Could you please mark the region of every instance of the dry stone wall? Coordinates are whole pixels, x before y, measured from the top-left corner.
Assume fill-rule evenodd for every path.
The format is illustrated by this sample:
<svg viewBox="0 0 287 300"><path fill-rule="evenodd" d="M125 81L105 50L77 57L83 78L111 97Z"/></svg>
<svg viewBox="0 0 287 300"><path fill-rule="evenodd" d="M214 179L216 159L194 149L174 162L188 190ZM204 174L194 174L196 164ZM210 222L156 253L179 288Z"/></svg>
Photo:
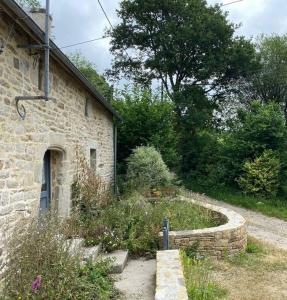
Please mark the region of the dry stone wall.
<svg viewBox="0 0 287 300"><path fill-rule="evenodd" d="M247 235L245 225L245 220L242 216L235 212L227 209L212 205L203 203L184 197L182 197L182 201L189 201L201 206L221 216L222 220L224 220L224 224L216 227L195 230L173 231L169 232L169 244L171 249L183 248L193 246L199 255L212 257L215 258L221 258L225 256L231 256L239 253L245 250L247 242Z"/></svg>
<svg viewBox="0 0 287 300"><path fill-rule="evenodd" d="M4 242L8 227L13 229L13 224L23 215L29 215L38 212L44 153L50 148L52 156L52 199L61 215L68 216L70 207L70 188L77 169L76 148L80 150L89 162L91 149L96 150L96 171L106 182L111 183L113 176L113 119L111 114L84 88L82 84L67 71L57 62L51 59L51 95L54 99L47 102L43 101L27 101L23 103L27 112L26 120L22 120L17 113L15 105L15 97L26 95L42 95L43 77L43 70L41 66L41 55L31 55L30 50L18 48L17 45L31 43L24 32L16 26L0 58L0 269ZM14 21L2 14L0 20L0 41L5 42ZM87 113L87 99L89 104Z"/></svg>
<svg viewBox="0 0 287 300"><path fill-rule="evenodd" d="M183 272L183 267L181 259L179 250L167 250L165 251L158 251L156 259L157 263L156 278L156 289L155 300L188 300L187 289L186 290L185 280Z"/></svg>

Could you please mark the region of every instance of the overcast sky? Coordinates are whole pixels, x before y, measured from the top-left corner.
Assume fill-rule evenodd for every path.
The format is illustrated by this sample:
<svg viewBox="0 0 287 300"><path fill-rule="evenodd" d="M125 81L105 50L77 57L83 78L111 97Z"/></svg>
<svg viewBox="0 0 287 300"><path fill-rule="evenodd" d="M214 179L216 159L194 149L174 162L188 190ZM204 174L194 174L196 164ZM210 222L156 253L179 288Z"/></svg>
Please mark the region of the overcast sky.
<svg viewBox="0 0 287 300"><path fill-rule="evenodd" d="M108 24L96 0L51 0L51 12L53 16L53 23L54 27L53 32L57 45L62 46L68 45L102 36ZM255 37L263 33L267 34L276 33L280 34L287 33L287 17L286 19L287 4L287 0L244 0L238 3L223 7L229 11L229 18L235 23L243 24L237 33L249 37ZM98 71L102 73L110 66L112 57L109 53L109 39L105 39L87 44L70 48L64 50L65 53L78 50L82 52L87 58L95 63ZM120 0L102 0L103 5L112 23L115 24L118 22L116 10L119 6ZM218 3L216 0L207 0L211 4ZM227 3L233 0L222 0L220 3ZM45 0L41 0L44 6Z"/></svg>

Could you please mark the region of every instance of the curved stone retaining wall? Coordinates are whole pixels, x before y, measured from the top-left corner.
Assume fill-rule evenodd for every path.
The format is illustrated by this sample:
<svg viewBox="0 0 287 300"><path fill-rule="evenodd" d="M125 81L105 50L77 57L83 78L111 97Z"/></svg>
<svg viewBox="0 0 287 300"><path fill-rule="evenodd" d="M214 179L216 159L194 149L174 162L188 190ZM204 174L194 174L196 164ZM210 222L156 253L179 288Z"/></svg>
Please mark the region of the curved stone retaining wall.
<svg viewBox="0 0 287 300"><path fill-rule="evenodd" d="M192 202L216 213L222 216L222 220L226 220L226 223L217 227L208 228L196 230L172 231L169 232L169 244L171 249L184 248L190 246L194 246L198 254L203 256L207 255L216 258L221 258L225 256L231 256L239 253L245 250L247 242L247 235L245 225L245 219L237 213L228 209L200 202L184 197L182 197L182 200Z"/></svg>

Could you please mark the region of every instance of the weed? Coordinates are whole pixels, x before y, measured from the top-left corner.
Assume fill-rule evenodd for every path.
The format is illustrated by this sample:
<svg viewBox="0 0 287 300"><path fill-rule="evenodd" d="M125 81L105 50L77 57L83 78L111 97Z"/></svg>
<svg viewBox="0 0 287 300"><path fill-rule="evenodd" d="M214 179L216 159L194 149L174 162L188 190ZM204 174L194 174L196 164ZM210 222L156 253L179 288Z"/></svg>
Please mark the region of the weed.
<svg viewBox="0 0 287 300"><path fill-rule="evenodd" d="M4 276L4 299L68 299L81 299L85 300L94 299L112 299L116 293L113 285L113 281L109 275L109 262L102 262L95 264L89 262L86 266L82 267L80 261L80 257L75 254L71 255L65 239L61 232L62 222L52 213L41 218L40 223L37 218L33 219L23 219L17 225L8 242L8 257L6 269Z"/></svg>
<svg viewBox="0 0 287 300"><path fill-rule="evenodd" d="M209 261L205 259L201 260L197 260L196 258L189 257L185 251L182 251L181 254L184 267L184 272L188 294L189 300L214 300L219 299L225 296L227 292L212 280L211 273L212 269Z"/></svg>

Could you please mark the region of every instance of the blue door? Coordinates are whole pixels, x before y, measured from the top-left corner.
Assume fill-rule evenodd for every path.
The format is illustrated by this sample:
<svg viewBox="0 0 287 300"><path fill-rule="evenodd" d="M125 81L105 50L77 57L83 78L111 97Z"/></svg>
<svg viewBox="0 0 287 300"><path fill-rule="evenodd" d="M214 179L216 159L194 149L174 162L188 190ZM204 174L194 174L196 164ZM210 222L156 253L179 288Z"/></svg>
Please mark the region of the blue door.
<svg viewBox="0 0 287 300"><path fill-rule="evenodd" d="M50 151L47 151L44 156L43 162L42 179L41 193L40 200L40 213L44 213L48 211L50 207L50 199L51 189L50 176L51 172L50 159Z"/></svg>

